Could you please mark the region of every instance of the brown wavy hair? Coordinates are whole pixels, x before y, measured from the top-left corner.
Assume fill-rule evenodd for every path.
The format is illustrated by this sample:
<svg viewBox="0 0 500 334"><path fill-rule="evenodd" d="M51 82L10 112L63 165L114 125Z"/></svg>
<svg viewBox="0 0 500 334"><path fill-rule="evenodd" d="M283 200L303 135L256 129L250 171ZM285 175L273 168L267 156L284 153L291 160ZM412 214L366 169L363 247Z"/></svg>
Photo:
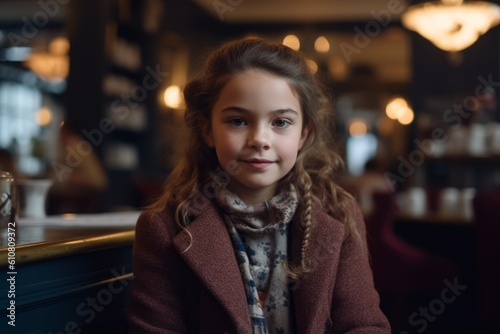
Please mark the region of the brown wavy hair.
<svg viewBox="0 0 500 334"><path fill-rule="evenodd" d="M211 183L209 173L220 169L214 149L206 145L203 136L204 127L210 126L211 111L223 87L231 76L257 69L267 71L287 80L291 88L298 96L304 119L303 125L310 128L308 137L299 153L294 167L279 183L292 183L296 188L300 204L297 212L300 216L300 223L304 233L300 261L286 265L290 276L296 279L308 271L308 262L306 252L309 244L312 222L312 210L313 202L320 204L327 213L343 222L349 232L358 235L349 208L354 200L352 196L336 183L336 178L344 170L344 163L335 146L335 142L331 135L333 131L333 110L318 79L312 74L304 56L299 52L279 44L275 44L259 39L243 39L227 42L211 53L198 76L185 87L184 92L186 107L184 118L188 134L185 151L181 161L167 178L163 194L149 209L155 212L163 211L168 207L175 208L176 223L183 229L189 224L189 212L197 202L197 197L205 185Z"/></svg>

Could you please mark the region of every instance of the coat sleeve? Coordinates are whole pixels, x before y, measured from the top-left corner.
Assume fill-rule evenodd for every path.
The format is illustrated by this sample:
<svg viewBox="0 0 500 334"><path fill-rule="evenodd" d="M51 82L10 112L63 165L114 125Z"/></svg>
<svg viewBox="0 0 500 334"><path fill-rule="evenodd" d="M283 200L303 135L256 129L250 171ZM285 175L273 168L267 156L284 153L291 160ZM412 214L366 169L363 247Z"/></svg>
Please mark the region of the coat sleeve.
<svg viewBox="0 0 500 334"><path fill-rule="evenodd" d="M175 231L174 221L163 214L156 214L142 213L137 222L135 239L133 249L133 264L134 278L131 288L131 301L128 313L129 333L151 334L186 333L186 308L184 295L185 291L183 283L184 279L181 260L171 244Z"/></svg>
<svg viewBox="0 0 500 334"><path fill-rule="evenodd" d="M333 297L332 314L334 333L346 333L355 334L368 333L372 334L383 333L389 334L391 332L389 323L379 307L379 296L374 286L373 280L373 276L369 262L366 240L366 228L362 214L357 206L353 206L354 214L355 219L360 238L351 233L346 237L342 245Z"/></svg>

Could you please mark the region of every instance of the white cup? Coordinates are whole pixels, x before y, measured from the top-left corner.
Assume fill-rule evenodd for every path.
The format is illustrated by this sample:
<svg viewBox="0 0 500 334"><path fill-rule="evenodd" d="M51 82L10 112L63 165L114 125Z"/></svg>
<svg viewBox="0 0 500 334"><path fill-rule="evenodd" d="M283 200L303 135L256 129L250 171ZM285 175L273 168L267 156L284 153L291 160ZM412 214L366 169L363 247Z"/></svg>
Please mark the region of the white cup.
<svg viewBox="0 0 500 334"><path fill-rule="evenodd" d="M460 191L456 188L449 187L451 188L444 188L441 192L439 198L439 213L443 215L457 215L461 213L460 208Z"/></svg>
<svg viewBox="0 0 500 334"><path fill-rule="evenodd" d="M404 210L407 214L415 216L423 216L427 211L427 198L425 189L420 187L412 187L407 189L404 196Z"/></svg>
<svg viewBox="0 0 500 334"><path fill-rule="evenodd" d="M492 123L487 125L488 139L488 150L490 154L500 154L500 123Z"/></svg>
<svg viewBox="0 0 500 334"><path fill-rule="evenodd" d="M461 154L465 153L468 148L469 134L464 126L460 125L456 125L458 126L451 127L449 131L449 140L446 146L446 153L451 154Z"/></svg>
<svg viewBox="0 0 500 334"><path fill-rule="evenodd" d="M485 126L481 124L473 124L470 126L469 133L468 150L469 154L477 156L485 155L487 151L487 132Z"/></svg>
<svg viewBox="0 0 500 334"><path fill-rule="evenodd" d="M41 218L46 217L46 200L48 191L53 182L49 179L22 179L17 181L17 185L19 190L20 210L20 217L33 218Z"/></svg>
<svg viewBox="0 0 500 334"><path fill-rule="evenodd" d="M466 218L473 218L474 212L473 204L473 200L476 194L476 189L474 188L463 188L460 194L460 203L461 215Z"/></svg>

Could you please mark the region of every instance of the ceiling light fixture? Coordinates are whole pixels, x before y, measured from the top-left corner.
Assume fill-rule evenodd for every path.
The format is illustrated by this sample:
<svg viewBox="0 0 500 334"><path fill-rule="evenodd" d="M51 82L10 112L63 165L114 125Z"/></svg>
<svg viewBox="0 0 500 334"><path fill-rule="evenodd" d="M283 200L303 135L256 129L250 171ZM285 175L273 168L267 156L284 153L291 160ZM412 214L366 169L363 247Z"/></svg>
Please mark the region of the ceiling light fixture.
<svg viewBox="0 0 500 334"><path fill-rule="evenodd" d="M440 1L428 2L412 6L402 15L402 23L405 27L418 33L429 40L440 49L452 52L460 51L470 46L483 34L493 27L500 23L500 6L493 3L483 1L463 2L463 0L442 0Z"/></svg>

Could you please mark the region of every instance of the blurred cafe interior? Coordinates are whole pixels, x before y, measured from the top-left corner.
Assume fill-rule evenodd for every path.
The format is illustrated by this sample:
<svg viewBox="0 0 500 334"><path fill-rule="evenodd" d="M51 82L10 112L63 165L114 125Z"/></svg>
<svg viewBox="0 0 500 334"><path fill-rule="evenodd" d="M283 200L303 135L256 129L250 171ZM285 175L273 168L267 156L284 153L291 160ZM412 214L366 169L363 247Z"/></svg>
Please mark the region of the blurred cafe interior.
<svg viewBox="0 0 500 334"><path fill-rule="evenodd" d="M70 254L49 255L19 262L19 270L38 266L67 267L78 272L77 262L91 266L89 280L104 281L117 278L122 269L111 257L119 258L126 274L120 276L132 275L130 264L134 215L161 193L163 181L177 162L182 143L183 88L194 75L208 52L223 41L244 37L258 37L285 44L306 54L312 69L331 93L335 115L335 127L331 129L346 161L346 171L338 180L357 197L365 216L375 284L381 296L381 307L389 318L395 333L500 333L500 288L495 278L500 276L500 107L500 1L448 0L422 1L392 0L274 0L0 0L0 170L10 171L18 182L19 254L43 252L47 243L60 250L62 240L86 240L99 246L93 250L79 248ZM57 332L69 325L90 329L92 333L116 332L127 304L127 294L114 295L111 305L90 321L74 312L83 295L69 293L63 298L48 296L47 308L39 307L42 297L34 293L19 299L18 320L38 312L53 318L49 324L38 324L36 329ZM32 210L26 195L29 185L44 183L41 220L52 221L54 226L23 217L22 212ZM125 226L100 226L89 217L123 219L131 221ZM51 284L34 286L32 281L18 277L18 289L53 289ZM101 235L117 244L103 246ZM99 293L98 285L85 293ZM52 311L66 309L56 317ZM78 286L83 281L67 279Z"/></svg>

